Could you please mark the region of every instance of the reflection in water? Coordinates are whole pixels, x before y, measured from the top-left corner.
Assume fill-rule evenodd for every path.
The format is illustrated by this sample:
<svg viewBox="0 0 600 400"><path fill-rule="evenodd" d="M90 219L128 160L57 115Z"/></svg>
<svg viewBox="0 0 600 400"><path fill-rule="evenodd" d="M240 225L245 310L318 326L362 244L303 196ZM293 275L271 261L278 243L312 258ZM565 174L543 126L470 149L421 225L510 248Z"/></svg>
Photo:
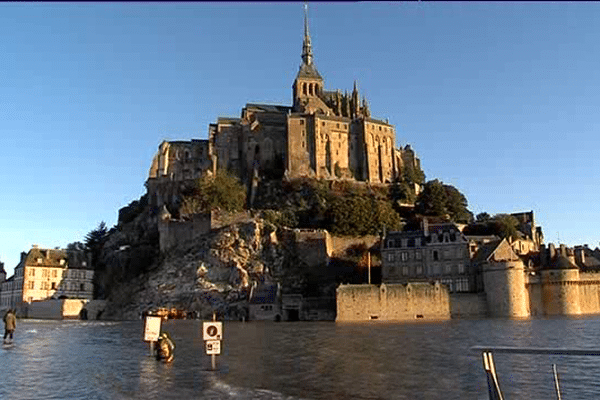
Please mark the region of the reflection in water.
<svg viewBox="0 0 600 400"><path fill-rule="evenodd" d="M593 348L600 342L600 319L562 319L524 321L496 320L474 320L405 324L338 324L327 322L305 323L252 323L224 322L223 354L217 358L218 371L211 371L210 357L204 354L201 321L169 321L164 324L176 343L175 360L169 364L158 362L149 354L149 347L142 339L142 322L20 321L14 346L1 352L0 399L265 399L487 399L486 386L480 355L469 350L474 345ZM501 386L507 399L530 399L553 398L552 363L557 364L564 399L600 398L600 389L596 383L600 370L600 358L559 356L497 354L495 358Z"/></svg>

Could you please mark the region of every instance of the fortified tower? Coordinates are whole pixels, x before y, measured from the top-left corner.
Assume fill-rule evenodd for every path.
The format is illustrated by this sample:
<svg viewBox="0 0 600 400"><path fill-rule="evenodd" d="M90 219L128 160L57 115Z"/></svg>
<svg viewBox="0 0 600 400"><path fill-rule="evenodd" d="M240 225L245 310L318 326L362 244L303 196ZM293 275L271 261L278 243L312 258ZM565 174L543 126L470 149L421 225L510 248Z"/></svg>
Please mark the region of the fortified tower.
<svg viewBox="0 0 600 400"><path fill-rule="evenodd" d="M558 250L553 244L549 244L547 251L543 245L540 252L541 262L541 270L542 302L546 315L576 315L581 314L579 294L579 270L575 263L575 257L572 249L567 249L565 245L561 244Z"/></svg>
<svg viewBox="0 0 600 400"><path fill-rule="evenodd" d="M529 298L525 286L525 274L523 261L516 255L509 243L504 238L503 240L486 244L479 251L484 253L478 255L481 262L480 266L483 277L483 283L490 315L498 317L521 318L529 316Z"/></svg>

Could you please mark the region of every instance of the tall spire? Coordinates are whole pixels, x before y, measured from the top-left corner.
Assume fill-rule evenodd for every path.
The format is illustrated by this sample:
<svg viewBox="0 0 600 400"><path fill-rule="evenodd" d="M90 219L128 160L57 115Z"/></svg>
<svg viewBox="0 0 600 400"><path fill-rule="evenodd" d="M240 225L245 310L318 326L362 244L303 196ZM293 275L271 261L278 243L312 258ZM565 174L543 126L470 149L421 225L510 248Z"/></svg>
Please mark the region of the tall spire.
<svg viewBox="0 0 600 400"><path fill-rule="evenodd" d="M305 2L304 7L304 35L303 46L302 59L304 64L311 65L313 61L312 47L311 42L309 31L308 22L308 4L309 3Z"/></svg>

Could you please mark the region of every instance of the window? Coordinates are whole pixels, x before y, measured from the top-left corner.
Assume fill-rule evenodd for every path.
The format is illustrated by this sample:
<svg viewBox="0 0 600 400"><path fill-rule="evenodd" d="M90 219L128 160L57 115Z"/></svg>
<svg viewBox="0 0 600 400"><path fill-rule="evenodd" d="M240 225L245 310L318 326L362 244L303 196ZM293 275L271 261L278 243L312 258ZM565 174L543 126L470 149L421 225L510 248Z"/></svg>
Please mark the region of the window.
<svg viewBox="0 0 600 400"><path fill-rule="evenodd" d="M438 255L438 251L436 250L434 250L432 256L433 256L433 260L436 261L438 261L439 257Z"/></svg>
<svg viewBox="0 0 600 400"><path fill-rule="evenodd" d="M393 262L394 260L394 254L392 253L388 253L388 262Z"/></svg>
<svg viewBox="0 0 600 400"><path fill-rule="evenodd" d="M300 125L304 125L304 120L300 119L302 120L299 121Z"/></svg>
<svg viewBox="0 0 600 400"><path fill-rule="evenodd" d="M42 277L47 277L48 275L48 271L46 269L42 269Z"/></svg>
<svg viewBox="0 0 600 400"><path fill-rule="evenodd" d="M444 266L444 273L447 274L451 274L452 270L451 265L448 263L447 262Z"/></svg>
<svg viewBox="0 0 600 400"><path fill-rule="evenodd" d="M443 255L444 253L444 259L449 259L450 257L450 251L447 249L445 249Z"/></svg>
<svg viewBox="0 0 600 400"><path fill-rule="evenodd" d="M85 286L82 282L82 284L80 284L80 291L84 291L85 290Z"/></svg>
<svg viewBox="0 0 600 400"><path fill-rule="evenodd" d="M402 252L401 257L402 261L407 261L408 259L408 252Z"/></svg>
<svg viewBox="0 0 600 400"><path fill-rule="evenodd" d="M51 285L51 289L54 290L56 289L56 282L52 282Z"/></svg>
<svg viewBox="0 0 600 400"><path fill-rule="evenodd" d="M458 265L458 273L460 274L464 274L465 272L465 266L464 262L460 262Z"/></svg>
<svg viewBox="0 0 600 400"><path fill-rule="evenodd" d="M416 269L416 273L417 275L421 275L423 273L423 269L422 266L417 266Z"/></svg>
<svg viewBox="0 0 600 400"><path fill-rule="evenodd" d="M29 283L28 281L28 288L30 289L34 289L35 287L35 283L34 281L30 281Z"/></svg>
<svg viewBox="0 0 600 400"><path fill-rule="evenodd" d="M421 250L416 250L415 253L415 258L416 260L420 260L422 259L422 255Z"/></svg>
<svg viewBox="0 0 600 400"><path fill-rule="evenodd" d="M65 263L65 259L60 259L60 265L64 265Z"/></svg>
<svg viewBox="0 0 600 400"><path fill-rule="evenodd" d="M403 266L402 269L402 274L403 276L407 276L408 274L408 268L407 266Z"/></svg>
<svg viewBox="0 0 600 400"><path fill-rule="evenodd" d="M35 269L31 268L33 269L29 269L29 276L35 276Z"/></svg>
<svg viewBox="0 0 600 400"><path fill-rule="evenodd" d="M56 278L58 273L58 272L56 269L52 271L52 276Z"/></svg>
<svg viewBox="0 0 600 400"><path fill-rule="evenodd" d="M42 264L42 258L37 258L37 262L38 264Z"/></svg>
<svg viewBox="0 0 600 400"><path fill-rule="evenodd" d="M322 126L325 126L327 124L324 122L322 122Z"/></svg>
<svg viewBox="0 0 600 400"><path fill-rule="evenodd" d="M87 262L86 261L82 261L81 265L85 267L86 265L87 267Z"/></svg>

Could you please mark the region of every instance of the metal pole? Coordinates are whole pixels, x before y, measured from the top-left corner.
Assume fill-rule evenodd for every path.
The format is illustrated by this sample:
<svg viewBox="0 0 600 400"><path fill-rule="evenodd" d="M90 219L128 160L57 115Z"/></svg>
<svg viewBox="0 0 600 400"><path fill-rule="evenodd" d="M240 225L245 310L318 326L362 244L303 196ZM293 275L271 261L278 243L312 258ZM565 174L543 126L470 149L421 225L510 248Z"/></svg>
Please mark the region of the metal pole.
<svg viewBox="0 0 600 400"><path fill-rule="evenodd" d="M149 342L150 346L150 356L153 356L154 354L154 342L152 341Z"/></svg>
<svg viewBox="0 0 600 400"><path fill-rule="evenodd" d="M558 377L556 366L556 364L553 364L552 367L553 367L553 371L555 387L557 398L557 400L561 400L561 396Z"/></svg>
<svg viewBox="0 0 600 400"><path fill-rule="evenodd" d="M215 371L216 369L216 356L215 354L211 354L211 363L212 371ZM213 311L213 317L212 319L214 323L216 320L216 312Z"/></svg>
<svg viewBox="0 0 600 400"><path fill-rule="evenodd" d="M367 254L368 256L368 283L370 286L371 282L371 259L370 252L369 250Z"/></svg>

